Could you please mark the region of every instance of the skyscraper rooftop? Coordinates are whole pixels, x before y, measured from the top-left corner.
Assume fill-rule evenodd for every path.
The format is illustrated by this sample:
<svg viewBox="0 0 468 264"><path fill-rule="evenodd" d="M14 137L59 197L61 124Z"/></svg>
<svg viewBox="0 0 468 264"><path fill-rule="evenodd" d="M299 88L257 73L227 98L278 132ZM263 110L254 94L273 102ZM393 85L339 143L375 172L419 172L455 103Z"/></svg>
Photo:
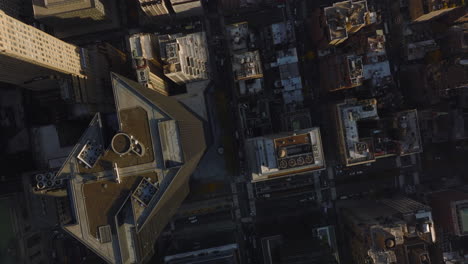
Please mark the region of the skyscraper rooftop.
<svg viewBox="0 0 468 264"><path fill-rule="evenodd" d="M117 114L117 120L97 114L86 131L72 151L66 162L57 174L55 179L68 180L68 194L71 204L73 219L72 223L64 226L65 230L109 263L142 263L152 256L155 241L188 193L188 181L204 152L205 148L204 132L202 122L194 116L173 98L164 96L116 74L111 74Z"/></svg>

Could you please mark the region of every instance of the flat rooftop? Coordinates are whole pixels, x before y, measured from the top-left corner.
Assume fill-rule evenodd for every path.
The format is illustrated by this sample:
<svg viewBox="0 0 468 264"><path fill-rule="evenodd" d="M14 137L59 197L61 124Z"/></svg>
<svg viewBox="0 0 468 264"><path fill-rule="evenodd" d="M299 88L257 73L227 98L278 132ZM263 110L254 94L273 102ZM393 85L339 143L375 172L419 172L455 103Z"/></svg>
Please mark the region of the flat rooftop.
<svg viewBox="0 0 468 264"><path fill-rule="evenodd" d="M364 69L363 60L362 56L360 56L353 54L343 55L329 55L321 58L320 63L320 71L322 78L322 86L328 91L335 91L339 90L348 89L359 86L363 84L364 77Z"/></svg>
<svg viewBox="0 0 468 264"><path fill-rule="evenodd" d="M324 11L326 23L328 26L328 33L329 39L331 44L338 44L347 38L349 34L356 32L363 27L366 23L366 16L368 12L366 0L362 1L353 1L349 0L351 1L346 1L334 3L331 7L326 7Z"/></svg>
<svg viewBox="0 0 468 264"><path fill-rule="evenodd" d="M290 48L286 50L278 50L276 53L276 61L269 65L273 68L278 67L279 75L279 79L275 83L275 88L281 88L284 104L300 104L304 101L302 79L299 70L299 61L296 48Z"/></svg>
<svg viewBox="0 0 468 264"><path fill-rule="evenodd" d="M278 177L287 176L324 169L325 165L324 156L319 127L300 130L294 133L279 134L247 139L246 149L249 165L252 175L252 182L267 180Z"/></svg>
<svg viewBox="0 0 468 264"><path fill-rule="evenodd" d="M254 79L263 77L263 72L261 62L260 55L258 50L254 51L249 51L241 53L237 53L233 54L232 64L234 73L235 73L235 78L237 81L242 80Z"/></svg>
<svg viewBox="0 0 468 264"><path fill-rule="evenodd" d="M38 18L52 16L62 13L70 12L79 10L83 10L89 8L94 8L96 0L34 0L32 1L35 17Z"/></svg>
<svg viewBox="0 0 468 264"><path fill-rule="evenodd" d="M122 179L121 183L111 180L107 180L99 181L83 184L83 194L87 199L85 200L89 229L97 231L95 234L90 233L98 239L98 228L109 224L109 216L102 212L109 212L115 204L122 204L124 200L128 195L140 182L142 178L149 178L156 182L158 181L157 175L154 171L153 173L148 173L136 176L130 176ZM96 200L96 194L100 194Z"/></svg>
<svg viewBox="0 0 468 264"><path fill-rule="evenodd" d="M140 263L153 254L153 245L167 223L188 193L188 182L190 176L204 153L205 145L203 123L194 116L173 98L164 96L116 74L112 74L112 78L117 116L117 127L113 128L110 123L97 114L55 177L68 182L68 193L73 213L73 223L63 228L109 263Z"/></svg>
<svg viewBox="0 0 468 264"><path fill-rule="evenodd" d="M343 159L346 165L348 166L371 162L376 160L375 159L372 138L360 138L358 130L358 121L369 119L378 119L377 106L377 102L375 99L363 100L362 101L352 100L336 105L339 141Z"/></svg>
<svg viewBox="0 0 468 264"><path fill-rule="evenodd" d="M231 49L235 51L240 50L246 49L247 47L247 42L249 35L248 23L246 22L240 22L242 23L237 23L229 25L226 26L227 36L229 37L229 41Z"/></svg>
<svg viewBox="0 0 468 264"><path fill-rule="evenodd" d="M295 41L294 26L292 21L288 21L286 22L276 23L271 25L270 27L274 45L287 44Z"/></svg>
<svg viewBox="0 0 468 264"><path fill-rule="evenodd" d="M394 127L398 132L398 145L399 155L405 155L422 152L422 144L419 125L418 117L418 113L416 109L413 109L396 113L393 120Z"/></svg>
<svg viewBox="0 0 468 264"><path fill-rule="evenodd" d="M202 79L207 79L207 65L208 57L206 37L205 32L194 32L196 33L184 34L180 33L174 34L161 35L158 37L160 54L161 59L165 65L164 66L164 73L167 74L177 72L183 72L188 75Z"/></svg>
<svg viewBox="0 0 468 264"><path fill-rule="evenodd" d="M361 85L363 80L363 65L362 56L352 55L346 57L347 65L349 74L349 78L350 82L353 87Z"/></svg>

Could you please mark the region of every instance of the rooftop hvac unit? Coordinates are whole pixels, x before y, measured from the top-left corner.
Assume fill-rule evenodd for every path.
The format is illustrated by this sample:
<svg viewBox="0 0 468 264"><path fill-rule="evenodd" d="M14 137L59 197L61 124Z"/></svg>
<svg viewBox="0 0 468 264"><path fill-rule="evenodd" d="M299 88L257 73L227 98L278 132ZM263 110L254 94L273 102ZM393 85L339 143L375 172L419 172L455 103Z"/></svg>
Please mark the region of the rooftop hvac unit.
<svg viewBox="0 0 468 264"><path fill-rule="evenodd" d="M38 181L36 185L37 189L41 190L45 188L45 183L42 181Z"/></svg>
<svg viewBox="0 0 468 264"><path fill-rule="evenodd" d="M306 160L302 157L298 157L296 161L297 165L300 166L304 165L305 161Z"/></svg>
<svg viewBox="0 0 468 264"><path fill-rule="evenodd" d="M286 169L288 165L288 162L287 161L283 159L284 160L280 160L279 165L280 168L282 169Z"/></svg>
<svg viewBox="0 0 468 264"><path fill-rule="evenodd" d="M62 185L62 180L60 179L56 180L54 182L54 187L58 187L58 186Z"/></svg>
<svg viewBox="0 0 468 264"><path fill-rule="evenodd" d="M98 228L99 238L100 243L107 243L112 241L112 235L110 225L104 225L106 226L101 226Z"/></svg>
<svg viewBox="0 0 468 264"><path fill-rule="evenodd" d="M293 157L292 159L289 159L288 162L289 167L296 167L297 165L296 161Z"/></svg>
<svg viewBox="0 0 468 264"><path fill-rule="evenodd" d="M48 181L45 181L46 188L49 188L53 186L53 182L50 180L46 180Z"/></svg>
<svg viewBox="0 0 468 264"><path fill-rule="evenodd" d="M48 172L47 175L47 177L45 178L49 179L53 179L54 178L56 173L54 172Z"/></svg>
<svg viewBox="0 0 468 264"><path fill-rule="evenodd" d="M35 177L37 182L39 182L43 180L44 180L45 177L44 174L36 174Z"/></svg>

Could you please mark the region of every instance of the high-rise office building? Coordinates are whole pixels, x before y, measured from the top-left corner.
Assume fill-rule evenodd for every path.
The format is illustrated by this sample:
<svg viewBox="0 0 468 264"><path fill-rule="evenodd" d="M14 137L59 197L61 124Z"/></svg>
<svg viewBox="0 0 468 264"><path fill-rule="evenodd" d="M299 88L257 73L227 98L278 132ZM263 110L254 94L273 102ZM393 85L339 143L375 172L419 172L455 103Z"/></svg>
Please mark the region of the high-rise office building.
<svg viewBox="0 0 468 264"><path fill-rule="evenodd" d="M116 110L116 114L97 114L56 175L50 182L45 178L37 179L36 188L43 192L53 187L55 182L61 182L68 186L62 190L66 191L71 210L71 221L63 225L64 230L92 250L108 263L147 263L154 253L154 243L189 192L189 179L203 155L206 147L204 134L203 123L174 98L165 96L142 86L117 74L111 74Z"/></svg>
<svg viewBox="0 0 468 264"><path fill-rule="evenodd" d="M0 62L0 81L26 87L38 89L51 88L50 86L43 84L49 80L60 81L65 81L78 89L85 86L85 79L87 74L88 62L87 50L67 43L9 16L0 10Z"/></svg>
<svg viewBox="0 0 468 264"><path fill-rule="evenodd" d="M154 18L184 17L197 16L203 14L203 9L202 4L200 0L155 0L139 0L141 8L147 16Z"/></svg>
<svg viewBox="0 0 468 264"><path fill-rule="evenodd" d="M185 35L184 34L164 35L159 36L160 54L161 59L164 64L164 74L170 79L179 84L183 84L189 82L207 79L208 77L208 57L206 37L204 32L198 32Z"/></svg>
<svg viewBox="0 0 468 264"><path fill-rule="evenodd" d="M167 6L165 1L161 0L153 1L155 0L139 0L141 9L143 10L145 14L151 17L162 16L169 16L169 11L168 6Z"/></svg>
<svg viewBox="0 0 468 264"><path fill-rule="evenodd" d="M198 0L170 0L173 9L177 17L185 17L201 15L203 12L202 1Z"/></svg>
<svg viewBox="0 0 468 264"><path fill-rule="evenodd" d="M53 27L57 36L64 37L109 29L118 26L118 15L116 11L116 1L102 0L33 0L33 8L35 18L45 24Z"/></svg>

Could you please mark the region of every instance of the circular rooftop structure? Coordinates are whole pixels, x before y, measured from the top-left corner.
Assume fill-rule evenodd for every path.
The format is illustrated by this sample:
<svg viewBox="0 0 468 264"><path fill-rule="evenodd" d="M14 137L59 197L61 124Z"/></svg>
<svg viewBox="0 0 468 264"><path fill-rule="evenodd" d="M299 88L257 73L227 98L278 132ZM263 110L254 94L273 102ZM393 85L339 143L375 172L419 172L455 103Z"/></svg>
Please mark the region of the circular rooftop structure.
<svg viewBox="0 0 468 264"><path fill-rule="evenodd" d="M111 146L114 152L120 155L123 155L129 153L131 149L131 139L129 135L125 133L117 133L113 138L111 144Z"/></svg>

